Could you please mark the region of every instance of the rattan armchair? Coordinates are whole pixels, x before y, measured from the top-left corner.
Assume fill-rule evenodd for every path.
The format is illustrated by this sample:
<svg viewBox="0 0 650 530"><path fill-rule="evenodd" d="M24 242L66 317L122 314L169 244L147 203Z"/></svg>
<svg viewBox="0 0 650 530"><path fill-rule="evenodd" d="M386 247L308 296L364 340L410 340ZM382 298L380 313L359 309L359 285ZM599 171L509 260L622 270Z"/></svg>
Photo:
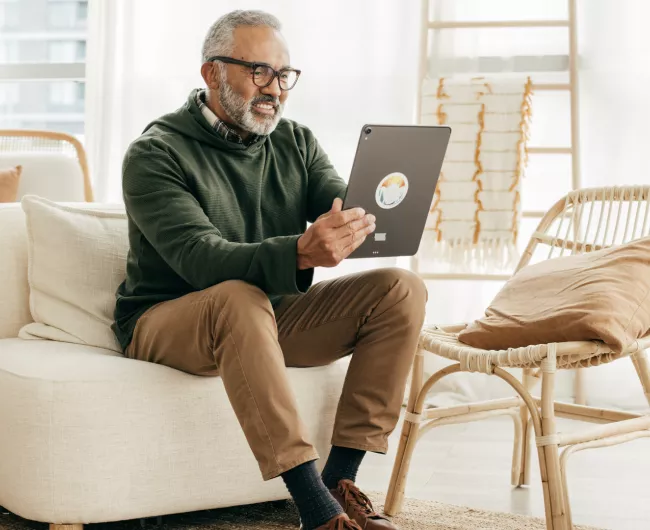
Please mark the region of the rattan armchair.
<svg viewBox="0 0 650 530"><path fill-rule="evenodd" d="M622 353L613 353L603 342L595 341L543 344L500 351L488 351L470 347L458 341L458 334L466 325L444 327L430 326L423 329L413 370L408 406L385 507L386 514L396 515L401 509L409 466L418 439L435 427L484 419L498 415L509 415L516 425L511 479L514 486L528 485L531 453L529 440L534 432L543 486L547 527L551 530L568 530L573 529L566 477L567 460L574 452L623 443L641 437L650 437L650 413L641 414L556 402L554 396L556 371L563 369L585 369L630 356L640 380L642 390L650 404L650 366L644 349L650 346L650 334L629 344ZM650 232L650 186L582 189L571 192L552 207L538 225L516 269L520 269L538 258L546 259L574 253L589 252L647 236ZM443 408L425 409L425 398L437 381L456 372L480 372L500 377L516 391L516 397ZM456 362L423 381L424 357L428 351ZM563 434L557 431L556 416L602 424L580 432ZM533 384L541 378L541 397L533 395ZM523 368L522 381L509 372L511 368Z"/></svg>

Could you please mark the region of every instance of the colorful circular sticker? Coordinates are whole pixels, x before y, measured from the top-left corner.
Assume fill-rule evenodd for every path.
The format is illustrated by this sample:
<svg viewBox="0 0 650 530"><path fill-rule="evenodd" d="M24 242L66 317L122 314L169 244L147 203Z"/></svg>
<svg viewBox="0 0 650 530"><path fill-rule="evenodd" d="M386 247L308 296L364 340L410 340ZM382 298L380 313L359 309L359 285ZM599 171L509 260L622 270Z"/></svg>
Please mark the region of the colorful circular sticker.
<svg viewBox="0 0 650 530"><path fill-rule="evenodd" d="M378 205L384 209L390 209L396 207L403 201L407 194L408 190L408 179L404 174L396 172L388 175L382 179L377 188L375 197Z"/></svg>

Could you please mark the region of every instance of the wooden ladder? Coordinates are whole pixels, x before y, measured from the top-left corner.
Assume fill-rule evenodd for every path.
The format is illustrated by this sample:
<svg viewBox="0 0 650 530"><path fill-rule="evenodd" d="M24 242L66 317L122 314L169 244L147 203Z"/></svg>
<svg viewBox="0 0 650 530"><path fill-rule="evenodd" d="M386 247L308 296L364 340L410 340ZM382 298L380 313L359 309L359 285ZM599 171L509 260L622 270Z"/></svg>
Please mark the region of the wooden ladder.
<svg viewBox="0 0 650 530"><path fill-rule="evenodd" d="M427 75L430 57L428 52L430 44L435 42L435 36L439 30L498 28L566 28L568 35L568 65L569 83L533 83L533 91L568 91L570 95L570 123L571 141L569 146L541 147L528 148L529 154L546 155L571 155L572 190L581 187L580 168L579 98L578 69L577 10L576 0L568 0L568 19L558 20L449 21L430 19L431 8L435 5L435 0L421 0L421 17L419 71L417 102L417 123L421 122L422 96L423 82ZM511 274L489 273L484 274L444 272L421 272L418 255L411 257L411 270L418 274L425 280L482 280L505 281L510 278ZM580 369L575 372L574 395L577 404L585 404L586 400L583 373ZM526 218L541 219L546 211L524 210L521 215Z"/></svg>

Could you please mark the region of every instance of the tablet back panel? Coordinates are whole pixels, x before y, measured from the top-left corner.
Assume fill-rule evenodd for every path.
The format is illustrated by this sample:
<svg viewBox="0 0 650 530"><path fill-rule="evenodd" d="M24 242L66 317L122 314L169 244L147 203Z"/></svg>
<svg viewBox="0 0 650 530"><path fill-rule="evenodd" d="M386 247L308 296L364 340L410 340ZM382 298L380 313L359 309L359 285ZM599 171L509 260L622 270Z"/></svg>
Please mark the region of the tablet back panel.
<svg viewBox="0 0 650 530"><path fill-rule="evenodd" d="M451 128L443 126L410 126L366 125L362 129L344 203L343 209L359 206L376 216L376 229L356 251L351 254L349 258L404 256L411 256L417 253L449 140Z"/></svg>

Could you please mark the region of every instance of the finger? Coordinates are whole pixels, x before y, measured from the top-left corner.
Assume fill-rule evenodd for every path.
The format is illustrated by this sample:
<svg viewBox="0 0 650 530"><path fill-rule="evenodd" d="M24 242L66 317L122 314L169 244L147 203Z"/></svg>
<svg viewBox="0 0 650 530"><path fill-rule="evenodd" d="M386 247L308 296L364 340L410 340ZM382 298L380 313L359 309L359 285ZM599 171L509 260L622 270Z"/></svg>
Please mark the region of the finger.
<svg viewBox="0 0 650 530"><path fill-rule="evenodd" d="M373 223L367 226L366 226L360 230L350 233L346 239L345 237L345 241L343 249L346 251L351 247L357 248L359 246L353 246L360 240L365 240L368 235L372 233L376 229L376 225Z"/></svg>
<svg viewBox="0 0 650 530"><path fill-rule="evenodd" d="M348 239L352 235L357 232L363 230L367 227L375 222L375 218L372 214L368 214L360 219L351 222L336 229L336 237L339 239Z"/></svg>
<svg viewBox="0 0 650 530"><path fill-rule="evenodd" d="M332 215L341 212L342 208L343 201L339 198L338 197L333 200L332 208L328 211L319 216L316 220L317 221L324 219L331 216Z"/></svg>
<svg viewBox="0 0 650 530"><path fill-rule="evenodd" d="M356 239L349 245L343 249L344 256L346 257L350 255L355 250L364 243L367 237L368 236L364 234L363 236Z"/></svg>
<svg viewBox="0 0 650 530"><path fill-rule="evenodd" d="M352 221L363 218L366 213L364 209L359 207L354 208L331 214L327 221L328 227L333 228L338 228L343 226Z"/></svg>
<svg viewBox="0 0 650 530"><path fill-rule="evenodd" d="M376 219L374 215L370 214L366 214L365 216L360 219L348 223L352 228L355 231L361 230L370 225L374 223Z"/></svg>

